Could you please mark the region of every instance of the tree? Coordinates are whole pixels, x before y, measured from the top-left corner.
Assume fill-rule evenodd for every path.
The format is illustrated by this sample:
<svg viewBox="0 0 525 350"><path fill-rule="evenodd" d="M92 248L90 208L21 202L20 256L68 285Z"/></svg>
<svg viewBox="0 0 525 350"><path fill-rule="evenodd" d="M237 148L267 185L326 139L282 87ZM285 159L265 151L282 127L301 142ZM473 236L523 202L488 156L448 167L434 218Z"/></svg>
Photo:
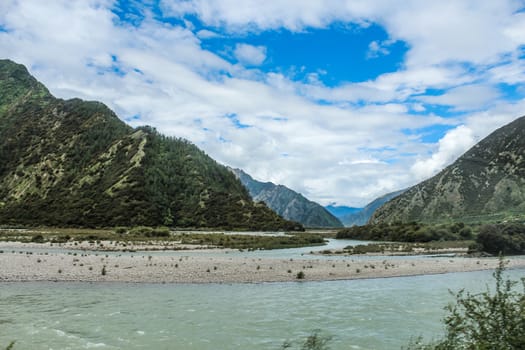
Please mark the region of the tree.
<svg viewBox="0 0 525 350"><path fill-rule="evenodd" d="M446 309L448 313L444 320L446 330L444 339L438 341L431 344L421 344L420 339L413 343L409 344L408 349L443 350L461 349L470 350L480 349L495 350L516 350L524 348L525 340L525 278L522 279L522 292L518 291L517 281L504 280L503 275L505 264L501 257L500 263L493 275L496 283L494 294L488 289L484 292L477 294L465 293L463 289L455 295L456 301L454 305L449 305Z"/></svg>

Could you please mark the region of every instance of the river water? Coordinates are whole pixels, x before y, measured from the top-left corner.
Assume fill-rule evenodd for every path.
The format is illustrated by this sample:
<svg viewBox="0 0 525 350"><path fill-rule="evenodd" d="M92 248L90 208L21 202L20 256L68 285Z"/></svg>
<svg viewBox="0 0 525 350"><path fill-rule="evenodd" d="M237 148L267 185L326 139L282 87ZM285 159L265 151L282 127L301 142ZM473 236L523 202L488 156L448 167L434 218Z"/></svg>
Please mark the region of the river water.
<svg viewBox="0 0 525 350"><path fill-rule="evenodd" d="M12 340L16 340L14 350L37 349L194 349L202 350L233 349L279 349L284 341L291 341L298 350L301 343L312 330L319 329L327 336L331 336L330 349L398 349L407 344L411 337L422 336L427 339L438 337L443 331L441 320L445 313L443 307L453 299L448 290L457 291L463 288L475 292L485 290L486 284L492 284L492 271L423 276L344 281L243 284L135 284L113 283L0 283L0 350ZM507 271L507 275L516 280L525 275L525 269ZM290 250L289 254L304 254L303 250ZM277 256L285 253L276 251Z"/></svg>

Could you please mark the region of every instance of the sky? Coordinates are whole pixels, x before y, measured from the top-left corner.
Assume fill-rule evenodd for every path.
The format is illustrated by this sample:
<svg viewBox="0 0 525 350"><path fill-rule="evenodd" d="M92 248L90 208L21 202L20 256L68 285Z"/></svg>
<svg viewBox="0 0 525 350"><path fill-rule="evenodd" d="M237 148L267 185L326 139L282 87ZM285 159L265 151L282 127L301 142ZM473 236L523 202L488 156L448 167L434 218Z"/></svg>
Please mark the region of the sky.
<svg viewBox="0 0 525 350"><path fill-rule="evenodd" d="M244 0L0 0L0 56L23 64L58 97L103 101L131 126L151 125L164 134L188 139L222 164L242 169L258 180L282 184L323 205L333 204L360 207L381 195L411 186L437 173L476 143L496 129L525 114L525 1L493 0Z"/></svg>

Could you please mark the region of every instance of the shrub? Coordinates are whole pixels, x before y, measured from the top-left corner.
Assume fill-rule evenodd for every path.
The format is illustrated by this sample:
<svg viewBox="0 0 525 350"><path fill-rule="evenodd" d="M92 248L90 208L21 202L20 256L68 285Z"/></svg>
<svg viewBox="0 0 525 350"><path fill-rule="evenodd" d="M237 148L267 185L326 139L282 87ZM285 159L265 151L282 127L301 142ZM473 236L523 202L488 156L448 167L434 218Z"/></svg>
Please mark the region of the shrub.
<svg viewBox="0 0 525 350"><path fill-rule="evenodd" d="M134 227L128 232L132 235L141 236L150 236L153 231L154 230L150 227L142 226L136 226L138 227Z"/></svg>
<svg viewBox="0 0 525 350"><path fill-rule="evenodd" d="M123 235L121 234L123 234L127 233L127 229L124 227L118 227L115 229L115 233Z"/></svg>
<svg viewBox="0 0 525 350"><path fill-rule="evenodd" d="M495 224L493 225L485 225L480 228L476 241L483 251L493 254L521 254L525 253L525 225L521 224L508 224L504 225L500 224Z"/></svg>
<svg viewBox="0 0 525 350"><path fill-rule="evenodd" d="M408 349L442 350L453 349L522 349L525 342L525 279L522 279L523 291L519 293L516 287L517 281L503 280L505 264L501 258L500 263L493 275L496 283L494 294L491 294L490 290L479 294L466 293L462 290L455 295L456 303L447 307L448 314L444 320L446 331L445 338L432 344L421 344L420 338L408 345Z"/></svg>
<svg viewBox="0 0 525 350"><path fill-rule="evenodd" d="M44 241L44 237L40 234L33 236L31 240L31 242L38 243L43 243Z"/></svg>
<svg viewBox="0 0 525 350"><path fill-rule="evenodd" d="M473 237L472 230L470 227L463 227L459 232L460 237L463 239L471 239Z"/></svg>
<svg viewBox="0 0 525 350"><path fill-rule="evenodd" d="M325 350L329 349L327 344L331 341L331 337L321 335L319 330L314 330L306 339L301 348L303 350Z"/></svg>
<svg viewBox="0 0 525 350"><path fill-rule="evenodd" d="M301 271L297 273L296 278L299 279L304 279L305 277L305 273L302 271Z"/></svg>
<svg viewBox="0 0 525 350"><path fill-rule="evenodd" d="M301 350L328 350L329 348L327 344L331 341L332 337L331 336L323 335L321 334L320 330L314 330L304 341L301 345ZM281 346L281 349L289 349L293 347L293 343L289 341L285 341Z"/></svg>

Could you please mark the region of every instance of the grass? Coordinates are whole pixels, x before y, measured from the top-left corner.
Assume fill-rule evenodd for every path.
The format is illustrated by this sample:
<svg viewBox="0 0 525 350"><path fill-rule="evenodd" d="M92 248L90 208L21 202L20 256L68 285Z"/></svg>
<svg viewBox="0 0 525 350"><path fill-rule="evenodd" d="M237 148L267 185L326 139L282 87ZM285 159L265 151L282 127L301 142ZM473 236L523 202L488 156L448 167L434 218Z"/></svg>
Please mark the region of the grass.
<svg viewBox="0 0 525 350"><path fill-rule="evenodd" d="M456 253L458 249L467 251L468 249L475 242L470 240L466 240L464 241L436 241L424 243L371 243L366 245L348 246L344 248L343 253L350 254L421 254L444 253Z"/></svg>
<svg viewBox="0 0 525 350"><path fill-rule="evenodd" d="M219 232L210 233L185 231L181 232L170 231L166 228L156 228L138 227L128 229L120 227L113 229L87 229L65 228L0 228L0 241L15 241L25 243L70 243L76 245L80 242L88 242L93 245L97 244L97 250L112 249L103 245L102 241L114 242L112 246L117 246L117 242L123 247L132 244L143 244L152 246L162 244L165 249L179 249L176 244L206 246L210 248L216 247L221 248L246 249L252 250L263 249L278 249L320 245L325 244L323 234L315 232L302 232L279 236L266 235L226 234ZM160 231L162 235L152 234Z"/></svg>
<svg viewBox="0 0 525 350"><path fill-rule="evenodd" d="M275 249L280 249L307 246L324 245L324 239L321 235L314 233L296 233L292 235L282 236L270 236L260 235L256 236L237 234L228 234L228 235L217 233L206 234L188 233L184 233L179 238L182 244L191 244L211 246L224 248L245 249L260 249L264 250Z"/></svg>

